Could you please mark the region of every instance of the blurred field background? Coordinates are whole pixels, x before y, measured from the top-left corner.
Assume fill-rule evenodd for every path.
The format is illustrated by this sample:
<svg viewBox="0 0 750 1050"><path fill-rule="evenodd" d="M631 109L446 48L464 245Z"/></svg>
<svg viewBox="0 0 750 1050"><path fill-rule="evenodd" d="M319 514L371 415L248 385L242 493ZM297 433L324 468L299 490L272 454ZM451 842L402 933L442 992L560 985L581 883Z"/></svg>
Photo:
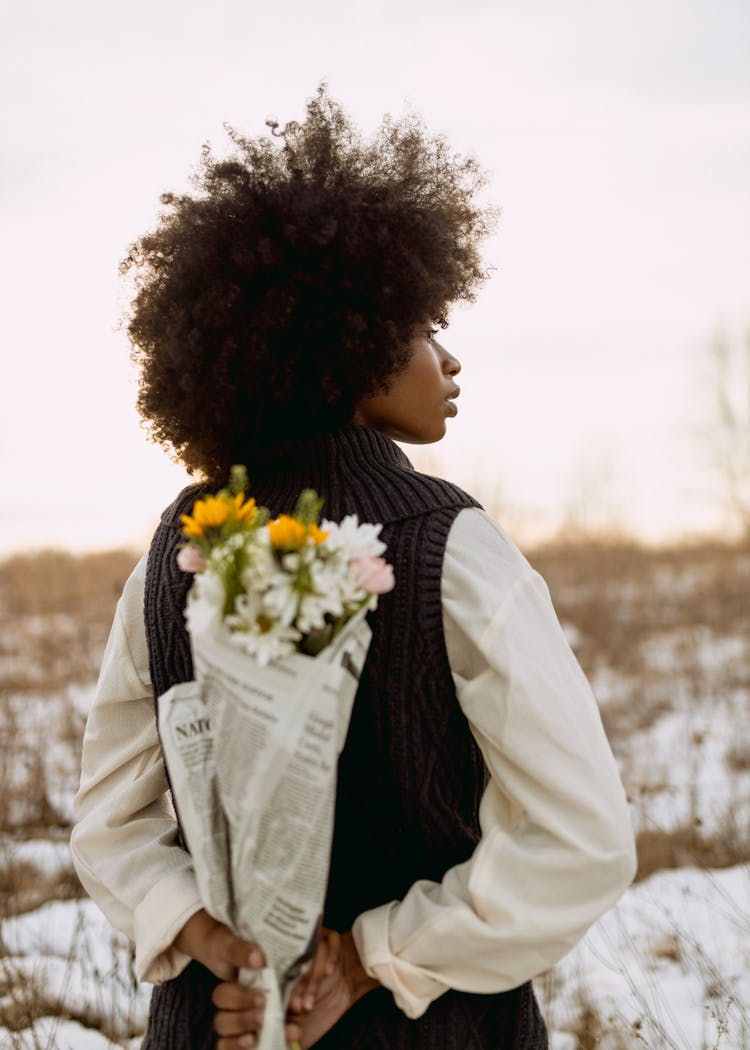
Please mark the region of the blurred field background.
<svg viewBox="0 0 750 1050"><path fill-rule="evenodd" d="M564 630L594 688L631 803L638 839L639 869L636 885L557 968L537 980L556 1050L639 1047L741 1050L750 1044L750 543L742 540L653 548L623 537L579 533L524 552L547 581ZM129 944L110 928L84 894L72 869L67 844L71 823L71 799L78 780L81 738L115 602L137 554L122 550L80 556L52 550L12 556L0 565L0 1046L11 1048L136 1048L144 1023L149 988L135 985Z"/></svg>

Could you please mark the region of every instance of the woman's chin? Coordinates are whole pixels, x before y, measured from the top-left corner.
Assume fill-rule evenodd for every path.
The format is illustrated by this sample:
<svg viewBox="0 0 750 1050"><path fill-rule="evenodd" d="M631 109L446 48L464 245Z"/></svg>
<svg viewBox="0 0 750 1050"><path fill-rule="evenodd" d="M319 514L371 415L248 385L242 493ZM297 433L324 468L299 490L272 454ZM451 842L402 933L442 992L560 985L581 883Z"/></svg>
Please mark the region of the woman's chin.
<svg viewBox="0 0 750 1050"><path fill-rule="evenodd" d="M441 440L445 437L447 429L445 419L441 419L431 426L420 431L418 435L411 438L411 443L420 444L429 444L437 442Z"/></svg>

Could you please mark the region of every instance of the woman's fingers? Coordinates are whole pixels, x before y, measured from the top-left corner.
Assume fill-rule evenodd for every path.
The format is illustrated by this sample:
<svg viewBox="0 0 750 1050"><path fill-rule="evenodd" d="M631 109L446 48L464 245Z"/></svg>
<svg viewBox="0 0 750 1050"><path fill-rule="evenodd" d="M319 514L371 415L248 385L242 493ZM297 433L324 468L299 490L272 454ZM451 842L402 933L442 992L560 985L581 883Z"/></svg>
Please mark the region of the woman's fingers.
<svg viewBox="0 0 750 1050"><path fill-rule="evenodd" d="M212 935L212 946L214 955L225 972L216 974L224 979L231 977L233 973L226 973L227 967L231 970L243 968L262 968L265 963L264 955L258 946L244 941L238 937L227 927L222 924L218 924Z"/></svg>
<svg viewBox="0 0 750 1050"><path fill-rule="evenodd" d="M315 955L311 969L307 977L303 1000L303 1009L312 1010L319 996L321 983L325 977L333 974L338 963L340 936L335 930L322 929L319 949Z"/></svg>
<svg viewBox="0 0 750 1050"><path fill-rule="evenodd" d="M217 1050L250 1050L258 1045L258 1038L249 1034L238 1038L233 1037L221 1038L217 1041L216 1046Z"/></svg>
<svg viewBox="0 0 750 1050"><path fill-rule="evenodd" d="M293 1012L299 1013L313 1009L319 995L321 983L324 978L333 974L339 961L340 951L340 936L337 931L322 928L309 971L300 980L295 988L290 1001L290 1006Z"/></svg>
<svg viewBox="0 0 750 1050"><path fill-rule="evenodd" d="M334 973L339 963L341 951L341 936L339 932L335 930L326 930L325 932L328 942L328 954L325 969L325 975L329 976Z"/></svg>
<svg viewBox="0 0 750 1050"><path fill-rule="evenodd" d="M248 1011L218 1011L214 1018L214 1029L219 1036L243 1036L247 1034L255 1034L262 1028L264 1012L262 1008Z"/></svg>
<svg viewBox="0 0 750 1050"><path fill-rule="evenodd" d="M319 983L325 972L326 960L325 953L318 948L314 956L308 971L300 980L295 989L290 1002L291 1009L295 1012L312 1009L315 1002Z"/></svg>
<svg viewBox="0 0 750 1050"><path fill-rule="evenodd" d="M214 989L212 1000L215 1006L221 1010L247 1010L263 1007L265 1002L264 994L260 991L248 988L234 982L223 982Z"/></svg>
<svg viewBox="0 0 750 1050"><path fill-rule="evenodd" d="M236 970L243 967L260 968L265 964L263 953L256 945L241 940L228 927L214 919L203 908L189 918L174 941L175 947L203 964L222 980L232 979Z"/></svg>
<svg viewBox="0 0 750 1050"><path fill-rule="evenodd" d="M213 1023L214 1029L220 1037L217 1044L218 1050L240 1050L257 1045L258 1034L263 1025L265 1005L265 996L259 991L246 988L235 982L224 982L216 987L212 995L212 1000L217 1009Z"/></svg>
<svg viewBox="0 0 750 1050"><path fill-rule="evenodd" d="M257 1046L264 1018L264 1012L262 1008L248 1011L217 1011L214 1018L214 1029L219 1037L217 1041L217 1050L237 1050Z"/></svg>
<svg viewBox="0 0 750 1050"><path fill-rule="evenodd" d="M285 1035L288 1045L296 1050L299 1050L299 1042L301 1038L301 1029L299 1025L293 1022L288 1022L285 1026Z"/></svg>

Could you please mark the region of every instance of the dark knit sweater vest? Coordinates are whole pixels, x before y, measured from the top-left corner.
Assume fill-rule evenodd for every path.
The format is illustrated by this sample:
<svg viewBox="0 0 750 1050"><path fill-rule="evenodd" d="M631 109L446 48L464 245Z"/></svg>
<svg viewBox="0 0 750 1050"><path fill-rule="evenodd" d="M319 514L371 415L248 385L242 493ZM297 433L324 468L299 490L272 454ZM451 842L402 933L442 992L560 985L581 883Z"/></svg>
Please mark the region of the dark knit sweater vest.
<svg viewBox="0 0 750 1050"><path fill-rule="evenodd" d="M250 493L274 515L292 511L301 488L312 487L325 499L321 516L336 520L355 513L361 522L382 522L381 539L388 545L384 556L394 567L396 585L367 616L374 634L355 701L348 736L339 762L335 826L323 924L344 932L362 911L403 897L417 879L441 880L447 869L469 859L479 839L478 806L488 778L483 760L457 700L442 631L441 576L447 534L459 510L479 503L452 483L418 473L394 441L371 429L354 425L295 444L250 476ZM490 996L447 990L416 1020L406 1019L385 987L366 994L316 1045L316 1050L540 1050L547 1047L546 1031L530 983ZM192 675L190 652L182 614L191 577L176 568L175 555L180 536L179 516L189 511L199 490L194 486L184 491L164 514L150 549L145 592L145 617L155 697ZM213 1046L211 993L218 980L195 961L179 977L154 988L144 1050L205 1050ZM456 943L456 955L471 949Z"/></svg>

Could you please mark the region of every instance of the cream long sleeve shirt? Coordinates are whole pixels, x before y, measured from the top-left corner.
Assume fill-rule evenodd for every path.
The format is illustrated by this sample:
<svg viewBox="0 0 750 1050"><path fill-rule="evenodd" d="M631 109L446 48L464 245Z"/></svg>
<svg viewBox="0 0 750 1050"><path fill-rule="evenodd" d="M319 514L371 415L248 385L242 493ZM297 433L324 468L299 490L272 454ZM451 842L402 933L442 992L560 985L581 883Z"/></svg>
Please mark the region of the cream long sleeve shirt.
<svg viewBox="0 0 750 1050"><path fill-rule="evenodd" d="M397 1005L415 1019L447 988L486 993L511 989L553 965L618 898L634 877L636 863L633 835L625 796L592 691L561 629L543 578L531 567L503 528L476 507L458 513L447 540L441 583L445 638L458 700L492 774L480 806L481 839L470 859L446 872L440 883L418 880L402 898L359 915L352 932L366 970L392 991ZM155 723L143 614L145 556L130 576L118 605L84 739L81 785L74 801L77 822L70 842L82 884L112 922L135 942L138 977L158 983L178 974L189 959L172 946L175 936L201 903L189 855L176 845L176 830Z"/></svg>

